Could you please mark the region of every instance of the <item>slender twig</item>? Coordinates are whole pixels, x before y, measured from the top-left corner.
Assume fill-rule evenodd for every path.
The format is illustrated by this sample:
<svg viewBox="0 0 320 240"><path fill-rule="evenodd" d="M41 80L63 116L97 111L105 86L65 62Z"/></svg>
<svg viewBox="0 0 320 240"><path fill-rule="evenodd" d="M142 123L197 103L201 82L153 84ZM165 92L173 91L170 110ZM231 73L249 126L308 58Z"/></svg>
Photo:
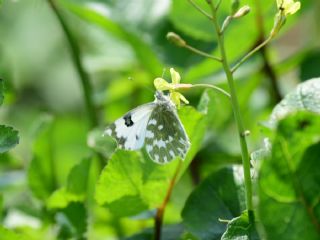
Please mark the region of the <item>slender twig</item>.
<svg viewBox="0 0 320 240"><path fill-rule="evenodd" d="M231 72L232 73L233 73L247 60L254 54L262 48L271 41L272 37L272 35L271 35L266 39L261 43L261 44L257 46L244 56L236 65L232 67Z"/></svg>
<svg viewBox="0 0 320 240"><path fill-rule="evenodd" d="M211 16L206 12L192 0L188 0L191 5L206 17L210 19L211 21Z"/></svg>
<svg viewBox="0 0 320 240"><path fill-rule="evenodd" d="M192 85L193 89L195 87L201 87L210 88L215 90L221 93L230 99L231 98L230 94L221 88L211 84L196 84Z"/></svg>
<svg viewBox="0 0 320 240"><path fill-rule="evenodd" d="M213 56L202 51L191 46L186 44L184 47L189 50L195 53L204 57L212 59L216 61L221 62L221 59L217 57Z"/></svg>
<svg viewBox="0 0 320 240"><path fill-rule="evenodd" d="M79 75L79 76L83 90L86 108L89 117L90 123L90 127L94 127L98 125L98 118L95 109L93 101L93 92L89 77L84 68L81 62L81 52L76 40L74 38L67 24L62 15L59 11L56 5L54 0L47 0L51 8L59 21L65 35L70 48L70 52L72 56L73 61Z"/></svg>
<svg viewBox="0 0 320 240"><path fill-rule="evenodd" d="M237 125L240 142L242 157L242 161L244 172L246 195L246 203L249 216L249 221L252 222L254 221L253 208L253 204L252 197L253 199L252 190L252 185L250 171L250 161L246 139L246 135L244 134L245 130L240 112L240 108L239 105L232 72L228 63L227 57L224 44L224 38L217 20L216 12L216 8L214 7L213 3L209 1L211 8L212 16L212 20L216 33L222 61L223 68L225 72L230 90L231 100L232 105L235 119Z"/></svg>
<svg viewBox="0 0 320 240"><path fill-rule="evenodd" d="M219 11L218 10L221 4L222 0L219 0L217 4L216 3L215 11Z"/></svg>
<svg viewBox="0 0 320 240"><path fill-rule="evenodd" d="M155 218L154 233L154 240L160 240L161 238L161 233L163 222L163 217L165 209L170 198L172 193L173 188L175 184L183 163L180 159L179 162L175 172L170 182L169 187L167 191L167 193L161 205L157 210Z"/></svg>
<svg viewBox="0 0 320 240"><path fill-rule="evenodd" d="M93 89L89 77L82 64L81 59L81 51L66 22L62 15L59 11L56 5L54 0L47 0L53 12L57 18L66 37L67 41L69 45L70 51L74 65L79 75L79 77L83 91L84 98L87 114L88 112L90 128L94 128L94 127L98 126L98 118L96 110L94 105L93 98ZM99 161L99 168L102 169L105 164L104 158L101 153L96 153Z"/></svg>

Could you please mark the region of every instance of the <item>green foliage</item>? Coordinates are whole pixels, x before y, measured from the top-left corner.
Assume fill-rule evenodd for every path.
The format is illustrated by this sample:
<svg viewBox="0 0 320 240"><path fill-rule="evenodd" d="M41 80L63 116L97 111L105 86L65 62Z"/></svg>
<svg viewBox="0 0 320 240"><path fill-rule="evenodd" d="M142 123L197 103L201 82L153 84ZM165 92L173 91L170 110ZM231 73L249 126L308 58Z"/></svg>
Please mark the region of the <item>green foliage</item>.
<svg viewBox="0 0 320 240"><path fill-rule="evenodd" d="M226 232L222 235L221 240L231 240L240 239L247 240L251 239L254 240L258 240L260 239L256 231L255 232L255 228L249 221L248 214L249 213L245 212L240 215L240 216L233 219L228 222L227 228Z"/></svg>
<svg viewBox="0 0 320 240"><path fill-rule="evenodd" d="M288 239L292 240L301 238L313 240L319 238L320 214L319 210L320 184L320 174L317 170L320 145L319 143L320 137L319 132L320 120L319 116L308 113L301 112L290 116L279 122L275 138L272 143L272 149L271 158L267 161L263 161L259 176L259 216L265 229L267 239Z"/></svg>
<svg viewBox="0 0 320 240"><path fill-rule="evenodd" d="M201 39L207 41L215 40L215 36L212 32L212 24L197 11L190 11L190 6L188 2L182 0L173 1L172 8L170 14L170 18L175 26L179 29L192 36L196 38ZM208 4L204 1L198 1L197 3L201 8L206 10L209 14L210 10ZM184 14L188 11L188 15ZM183 21L180 20L183 19Z"/></svg>
<svg viewBox="0 0 320 240"><path fill-rule="evenodd" d="M22 240L23 238L23 237L19 235L14 232L7 229L6 229L0 225L0 235L2 240Z"/></svg>
<svg viewBox="0 0 320 240"><path fill-rule="evenodd" d="M39 127L37 139L34 144L34 156L29 166L28 171L28 183L31 190L36 197L42 200L46 200L50 196L51 192L55 189L56 185L55 172L54 174L55 169L52 168L53 164L52 147L52 125L53 119L50 117L43 119L39 125Z"/></svg>
<svg viewBox="0 0 320 240"><path fill-rule="evenodd" d="M291 113L296 111L303 110L310 111L316 113L320 113L320 81L319 77L314 79L311 79L300 84L291 92L285 96L285 98L276 106L272 112L269 123L273 125L280 119Z"/></svg>
<svg viewBox="0 0 320 240"><path fill-rule="evenodd" d="M155 208L161 204L166 194L171 179L178 165L178 159L164 166L155 163L148 159L147 155L136 152L130 152L121 150L117 150L110 159L106 167L101 174L96 190L96 198L99 204L108 206L112 212L118 216L130 216L135 215L144 210ZM205 129L206 120L205 116L189 106L180 110L180 115L181 119L192 143L192 145L183 164L183 171L180 172L180 176L185 171L198 150L201 144ZM156 188L158 194L153 194Z"/></svg>
<svg viewBox="0 0 320 240"><path fill-rule="evenodd" d="M47 202L48 208L63 208L67 207L69 203L76 202L83 202L85 198L87 191L87 187L90 168L90 162L92 159L87 158L82 160L79 164L75 165L70 171L67 181L67 186L59 189L54 192L50 197Z"/></svg>
<svg viewBox="0 0 320 240"><path fill-rule="evenodd" d="M19 140L18 131L14 129L11 127L3 125L0 125L0 154L6 152L17 145L19 142ZM4 97L4 82L1 78L0 80L0 107L3 103Z"/></svg>
<svg viewBox="0 0 320 240"><path fill-rule="evenodd" d="M14 130L13 128L8 126L0 125L0 154L1 154L9 150L15 146L19 143L19 140L18 131Z"/></svg>
<svg viewBox="0 0 320 240"><path fill-rule="evenodd" d="M151 161L145 151L129 151L117 150L115 140L102 135L106 125L133 108L151 101L154 93L153 80L157 77L169 78L169 72L162 69L173 67L181 73L181 83L198 83L213 84L230 92L221 64L170 43L165 37L169 31L179 34L187 44L215 57L222 57L212 23L186 0L130 0L124 1L60 0L53 1L70 30L80 51L80 58L92 86L93 111L98 117L100 123L90 129L84 103L83 88L74 67L66 36L45 1L0 1L0 190L0 239L62 239L153 239L156 211L163 202L179 163L177 159L166 165L158 165ZM319 239L320 197L319 155L320 95L318 31L312 27L318 24L319 1L305 0L298 14L287 16L286 23L275 40L253 56L234 73L235 86L245 129L251 132L246 138L251 159L255 223L250 223L247 215L245 189L243 178L238 134L230 99L215 90L195 88L181 90L192 106L182 106L179 115L191 141L191 148L181 167L169 201L165 208L161 240L244 239L288 240L303 239ZM277 10L276 1L250 0L222 0L218 13L218 23L221 27L226 17L245 5L251 6L250 13L238 19L233 19L223 33L228 64L232 67L270 33ZM211 11L205 0L194 2L210 15ZM284 97L281 102L274 96L278 88Z"/></svg>
<svg viewBox="0 0 320 240"><path fill-rule="evenodd" d="M237 200L237 189L234 182L232 170L228 169L224 169L207 177L193 192L188 199L182 213L183 220L184 224L189 231L200 239L220 239L226 228L226 224L220 221L219 219L230 219L240 214L239 204Z"/></svg>
<svg viewBox="0 0 320 240"><path fill-rule="evenodd" d="M79 239L84 239L86 231L87 231L87 213L84 204L80 203L72 203L62 210L62 211L57 213L56 219L59 224L60 227L57 239L68 239L72 238Z"/></svg>

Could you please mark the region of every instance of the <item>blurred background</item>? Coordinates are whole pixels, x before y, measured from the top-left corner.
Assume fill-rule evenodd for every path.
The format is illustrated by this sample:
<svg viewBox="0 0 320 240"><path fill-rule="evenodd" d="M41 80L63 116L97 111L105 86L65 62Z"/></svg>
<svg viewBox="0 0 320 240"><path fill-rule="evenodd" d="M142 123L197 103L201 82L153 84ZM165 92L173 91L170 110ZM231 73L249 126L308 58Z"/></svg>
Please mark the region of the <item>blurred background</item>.
<svg viewBox="0 0 320 240"><path fill-rule="evenodd" d="M43 207L40 200L49 193L34 194L30 191L28 171L32 159L36 156L45 161L50 157L56 164L56 187L64 184L71 168L82 159L92 153L92 147L87 144L92 129L101 129L134 107L153 100L153 79L162 75L170 82L169 68L174 67L181 75L183 83L211 83L228 90L224 74L219 63L196 55L167 41L166 34L170 31L176 32L192 46L218 56L214 32L210 23L184 0L95 0L60 0L55 2L81 51L81 61L92 85L94 106L98 121L93 127L86 109L81 82L73 61L68 42L59 22L47 1L33 0L3 0L0 4L0 78L4 80L5 88L4 104L0 108L0 122L19 130L20 142L12 151L0 155L0 193L3 197L1 220L4 225L10 228L19 227L36 239L50 235L44 228ZM320 75L320 2L316 0L306 0L297 14L290 16L280 33L263 51L258 53L237 71L235 78L245 125L250 130L249 149L256 149L263 144L263 135L260 130L261 122L266 121L274 105L298 83ZM210 118L210 124L201 149L176 188L171 210L167 210L166 221L170 223L179 222L181 206L196 184L212 171L225 165L241 161L232 113L228 101L223 96L209 91L215 97L214 112ZM233 63L269 35L277 9L275 0L261 0L261 11L257 11L256 0L241 0L241 5L248 4L251 8L250 14L231 23L226 33L226 48L230 63ZM147 226L152 226L152 220L138 221L123 219L114 219L107 209L100 207L90 221L94 222L91 233L92 239L103 239L108 236L112 239L133 234ZM197 89L183 92L192 106L197 106L204 90ZM220 23L230 11L230 1L222 1ZM101 167L97 161L92 179L93 184ZM259 13L264 20L259 24Z"/></svg>

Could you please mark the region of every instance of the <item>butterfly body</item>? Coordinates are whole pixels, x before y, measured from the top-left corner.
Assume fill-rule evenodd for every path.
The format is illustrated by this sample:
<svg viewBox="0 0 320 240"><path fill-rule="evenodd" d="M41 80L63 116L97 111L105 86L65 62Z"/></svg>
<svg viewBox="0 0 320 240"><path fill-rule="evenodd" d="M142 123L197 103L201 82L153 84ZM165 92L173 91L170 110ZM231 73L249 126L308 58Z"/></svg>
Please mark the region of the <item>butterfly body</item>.
<svg viewBox="0 0 320 240"><path fill-rule="evenodd" d="M169 162L177 157L184 159L190 146L189 139L183 126L178 116L175 105L172 102L169 97L165 95L161 92L157 90L154 102L148 103L140 106L127 113L122 117L118 119L105 130L105 134L112 136L117 140L118 147L127 150L138 150L144 146L148 154L152 160L158 163L165 163Z"/></svg>

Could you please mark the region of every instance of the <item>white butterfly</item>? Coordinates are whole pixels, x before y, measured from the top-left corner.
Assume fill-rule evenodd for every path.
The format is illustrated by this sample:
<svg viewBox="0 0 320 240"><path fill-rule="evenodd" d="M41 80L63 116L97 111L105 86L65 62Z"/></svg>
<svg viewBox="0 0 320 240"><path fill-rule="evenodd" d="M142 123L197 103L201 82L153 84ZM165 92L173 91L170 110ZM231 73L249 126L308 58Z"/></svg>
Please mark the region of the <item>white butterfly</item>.
<svg viewBox="0 0 320 240"><path fill-rule="evenodd" d="M179 156L184 159L190 147L190 142L185 130L178 116L175 106L168 96L159 91L156 91L154 102L148 103L140 106L130 111L106 128L104 134L114 137L117 141L119 148L127 150L136 150L142 148L145 144L145 149L152 160L161 164L169 162Z"/></svg>

